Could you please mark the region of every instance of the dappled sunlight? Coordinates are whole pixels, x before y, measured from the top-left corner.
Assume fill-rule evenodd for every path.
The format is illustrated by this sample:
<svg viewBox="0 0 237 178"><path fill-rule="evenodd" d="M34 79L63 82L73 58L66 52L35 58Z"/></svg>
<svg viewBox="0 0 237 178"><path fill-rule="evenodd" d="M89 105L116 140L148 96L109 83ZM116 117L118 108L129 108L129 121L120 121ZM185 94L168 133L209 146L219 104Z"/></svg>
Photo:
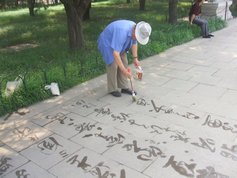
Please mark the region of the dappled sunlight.
<svg viewBox="0 0 237 178"><path fill-rule="evenodd" d="M12 152L10 150L3 147L0 147L0 151L1 155L3 155L7 156L11 155Z"/></svg>
<svg viewBox="0 0 237 178"><path fill-rule="evenodd" d="M21 44L10 46L5 48L5 50L10 51L20 51L26 49L39 47L38 46L37 44L24 43L26 44Z"/></svg>
<svg viewBox="0 0 237 178"><path fill-rule="evenodd" d="M159 57L163 58L167 57L167 54L165 53L161 53L160 55L159 53Z"/></svg>
<svg viewBox="0 0 237 178"><path fill-rule="evenodd" d="M192 50L197 50L198 47L192 47L194 46L188 48Z"/></svg>
<svg viewBox="0 0 237 178"><path fill-rule="evenodd" d="M13 124L13 122L8 122L10 121L6 122L8 121L1 121L0 126L0 132L6 129L11 127Z"/></svg>
<svg viewBox="0 0 237 178"><path fill-rule="evenodd" d="M12 25L7 25L9 26L1 27L0 30L0 36L3 35L7 34L8 32L14 29L14 26Z"/></svg>
<svg viewBox="0 0 237 178"><path fill-rule="evenodd" d="M65 10L64 9L64 8L63 4L61 4L57 5L48 7L48 10L59 11Z"/></svg>
<svg viewBox="0 0 237 178"><path fill-rule="evenodd" d="M15 114L15 115L11 117L0 125L5 128L4 130L0 130L1 136L1 141L17 151L19 151L29 146L39 140L49 135L51 133L47 130L41 127L32 123L29 118L25 117L21 117L17 114Z"/></svg>
<svg viewBox="0 0 237 178"><path fill-rule="evenodd" d="M45 103L49 103L62 104L64 100L63 96L55 96L43 102Z"/></svg>
<svg viewBox="0 0 237 178"><path fill-rule="evenodd" d="M33 35L31 31L27 31L29 32L22 33L21 36L23 38L32 38L32 34Z"/></svg>
<svg viewBox="0 0 237 178"><path fill-rule="evenodd" d="M109 1L103 1L101 2L94 2L92 3L92 7L106 7L112 5L113 5L113 3Z"/></svg>
<svg viewBox="0 0 237 178"><path fill-rule="evenodd" d="M2 17L10 16L15 17L16 16L29 14L29 9L28 8L25 8L17 10L6 11L2 11L1 14Z"/></svg>

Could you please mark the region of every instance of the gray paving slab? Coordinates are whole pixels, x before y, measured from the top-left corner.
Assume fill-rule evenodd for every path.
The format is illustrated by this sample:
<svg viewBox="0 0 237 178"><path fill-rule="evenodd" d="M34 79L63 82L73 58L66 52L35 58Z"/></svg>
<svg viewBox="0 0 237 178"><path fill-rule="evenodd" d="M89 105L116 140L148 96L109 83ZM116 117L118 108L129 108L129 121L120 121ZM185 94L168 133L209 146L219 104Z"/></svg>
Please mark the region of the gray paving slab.
<svg viewBox="0 0 237 178"><path fill-rule="evenodd" d="M42 139L46 137L51 134L52 134L49 130L45 129L30 122L23 122L25 123L15 124L10 127L7 127L3 130L0 131L0 137L1 141L12 148L17 151L20 151L24 149Z"/></svg>
<svg viewBox="0 0 237 178"><path fill-rule="evenodd" d="M129 168L125 166L113 161L106 158L89 150L85 149L83 149L71 155L72 156L67 159L63 161L49 170L51 173L55 174L59 178L66 178L64 177L71 178L80 177L85 178L106 177L118 177L123 178L128 177L145 178L149 178L149 177L135 170Z"/></svg>
<svg viewBox="0 0 237 178"><path fill-rule="evenodd" d="M17 153L17 152L6 145L1 145L0 148L0 164L1 162L0 177L1 177L5 175L19 167L27 163L28 161L28 159L24 158L21 154Z"/></svg>
<svg viewBox="0 0 237 178"><path fill-rule="evenodd" d="M133 79L134 88L138 91L137 102L132 102L132 97L124 94L119 99L108 95L106 89L106 75L102 75L66 91L60 95L28 107L29 112L23 115L16 112L5 119L0 119L0 177L9 178L13 177L76 178L188 178L237 178L237 66L237 19L229 20L227 28L214 32L215 37L208 39L198 38L182 45L176 46L164 52L141 61L144 71L143 80Z"/></svg>
<svg viewBox="0 0 237 178"><path fill-rule="evenodd" d="M55 178L57 177L53 175L49 173L49 172L44 169L43 169L35 164L31 162L28 163L16 169L10 173L3 177L5 178L9 178L24 177L28 177L32 178L30 177L37 178Z"/></svg>
<svg viewBox="0 0 237 178"><path fill-rule="evenodd" d="M56 134L53 134L44 139L28 148L20 152L20 154L24 156L42 168L46 169L47 170L66 158L73 153L77 151L81 148L81 146L70 141Z"/></svg>

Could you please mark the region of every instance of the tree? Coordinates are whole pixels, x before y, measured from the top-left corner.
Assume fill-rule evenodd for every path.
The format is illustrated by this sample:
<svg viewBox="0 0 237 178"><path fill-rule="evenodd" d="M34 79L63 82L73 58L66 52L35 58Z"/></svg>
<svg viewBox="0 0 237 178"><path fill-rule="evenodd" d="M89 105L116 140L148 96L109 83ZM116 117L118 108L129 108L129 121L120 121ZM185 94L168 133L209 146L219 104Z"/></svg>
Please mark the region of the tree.
<svg viewBox="0 0 237 178"><path fill-rule="evenodd" d="M35 15L34 10L35 4L35 0L27 0L29 10L30 16L34 16Z"/></svg>
<svg viewBox="0 0 237 178"><path fill-rule="evenodd" d="M90 14L91 2L86 9L86 10L83 16L83 21L91 19L90 18Z"/></svg>
<svg viewBox="0 0 237 178"><path fill-rule="evenodd" d="M230 10L231 12L233 17L237 17L237 0L233 0L232 3L231 7L230 5Z"/></svg>
<svg viewBox="0 0 237 178"><path fill-rule="evenodd" d="M63 4L66 12L68 29L69 41L69 43L70 49L75 50L80 48L84 46L84 40L82 26L82 22L83 16L91 2L91 0L60 0Z"/></svg>
<svg viewBox="0 0 237 178"><path fill-rule="evenodd" d="M145 0L139 0L139 10L145 10Z"/></svg>
<svg viewBox="0 0 237 178"><path fill-rule="evenodd" d="M169 23L173 24L177 23L177 8L178 0L169 0L169 21L168 19Z"/></svg>

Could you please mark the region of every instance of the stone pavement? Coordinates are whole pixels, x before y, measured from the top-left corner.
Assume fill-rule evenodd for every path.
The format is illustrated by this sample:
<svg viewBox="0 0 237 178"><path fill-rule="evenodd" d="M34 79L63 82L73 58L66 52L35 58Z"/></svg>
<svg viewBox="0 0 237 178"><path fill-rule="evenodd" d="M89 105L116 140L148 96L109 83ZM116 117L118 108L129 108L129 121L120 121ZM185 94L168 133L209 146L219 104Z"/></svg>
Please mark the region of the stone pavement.
<svg viewBox="0 0 237 178"><path fill-rule="evenodd" d="M199 38L183 45L178 46L142 61L145 77L140 81L134 79L135 88L138 92L137 102L132 102L131 96L123 94L121 98L115 98L107 94L106 87L106 76L104 75L75 87L61 95L29 107L30 112L24 115L14 113L6 121L0 120L0 177L9 178L106 178L183 178L187 177L204 178L237 178L237 172L237 27L237 18L228 22L228 27L214 33L215 37L210 39Z"/></svg>

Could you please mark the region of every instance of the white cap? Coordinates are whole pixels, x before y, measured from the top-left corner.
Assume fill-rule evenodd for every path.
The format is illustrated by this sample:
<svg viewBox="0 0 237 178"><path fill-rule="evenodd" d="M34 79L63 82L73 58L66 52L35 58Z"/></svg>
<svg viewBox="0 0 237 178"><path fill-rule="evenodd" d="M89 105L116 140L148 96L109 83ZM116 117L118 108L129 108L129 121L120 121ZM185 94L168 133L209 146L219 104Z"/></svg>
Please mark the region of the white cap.
<svg viewBox="0 0 237 178"><path fill-rule="evenodd" d="M150 36L152 30L150 24L147 23L143 21L142 21L138 23L137 24L135 30L135 35L138 42L143 45L147 44L149 40L149 36Z"/></svg>

